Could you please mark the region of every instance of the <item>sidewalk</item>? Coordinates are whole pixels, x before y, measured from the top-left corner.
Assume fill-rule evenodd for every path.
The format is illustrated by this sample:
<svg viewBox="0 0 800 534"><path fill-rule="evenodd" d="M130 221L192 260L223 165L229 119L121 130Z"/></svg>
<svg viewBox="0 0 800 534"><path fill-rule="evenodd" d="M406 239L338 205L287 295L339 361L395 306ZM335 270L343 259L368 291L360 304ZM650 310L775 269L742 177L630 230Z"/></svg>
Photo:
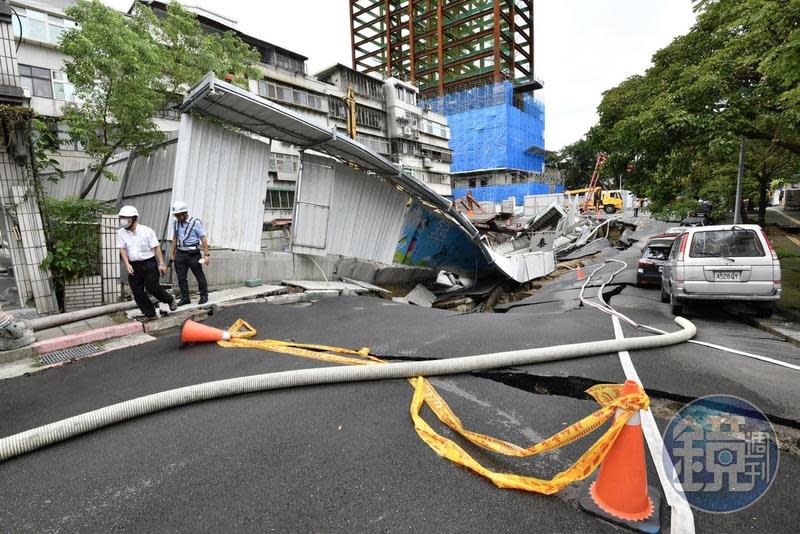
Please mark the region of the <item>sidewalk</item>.
<svg viewBox="0 0 800 534"><path fill-rule="evenodd" d="M746 320L751 325L777 336L785 338L789 342L800 347L800 323L788 320L782 317L778 316L770 319L763 319L751 317Z"/></svg>
<svg viewBox="0 0 800 534"><path fill-rule="evenodd" d="M78 359L100 355L116 349L138 345L154 340L159 332L179 327L187 318L201 320L214 313L217 309L257 301L280 305L306 305L324 298L336 297L345 294L361 294L380 291L375 286L365 287L360 283L300 281L285 281L280 285L245 286L211 292L208 303L201 306L195 303L170 313L165 305L161 306L159 319L144 323L137 320L141 314L138 309L88 319L36 332L36 342L28 346L0 353L0 380L70 363Z"/></svg>

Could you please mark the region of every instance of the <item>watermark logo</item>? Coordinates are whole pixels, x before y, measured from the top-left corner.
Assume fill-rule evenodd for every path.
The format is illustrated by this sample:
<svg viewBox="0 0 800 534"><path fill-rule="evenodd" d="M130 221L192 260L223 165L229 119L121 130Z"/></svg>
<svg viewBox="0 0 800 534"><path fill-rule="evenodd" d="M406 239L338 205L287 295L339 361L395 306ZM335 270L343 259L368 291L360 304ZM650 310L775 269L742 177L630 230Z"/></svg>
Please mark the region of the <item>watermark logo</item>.
<svg viewBox="0 0 800 534"><path fill-rule="evenodd" d="M738 511L752 504L765 494L776 476L779 462L779 453L775 431L767 418L756 406L741 398L725 395L714 395L700 398L684 406L671 420L664 434L664 460L667 473L674 472L674 476L683 488L688 502L697 509L712 513L725 513Z"/></svg>

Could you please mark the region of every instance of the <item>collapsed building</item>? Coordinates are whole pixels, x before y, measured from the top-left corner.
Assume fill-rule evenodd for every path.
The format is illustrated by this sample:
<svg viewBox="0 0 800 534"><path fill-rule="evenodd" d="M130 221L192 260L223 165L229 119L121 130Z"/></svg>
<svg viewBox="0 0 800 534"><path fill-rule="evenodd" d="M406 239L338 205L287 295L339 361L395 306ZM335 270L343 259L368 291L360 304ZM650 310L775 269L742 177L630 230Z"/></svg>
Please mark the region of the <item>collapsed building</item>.
<svg viewBox="0 0 800 534"><path fill-rule="evenodd" d="M289 109L209 75L189 91L180 107L180 128L177 135L148 156L122 155L112 163L112 171L123 177L119 182L100 181L91 195L95 198L139 205L143 222L153 227L162 239L169 240L169 203L184 199L205 222L215 254L214 265L208 269L209 282L217 286L233 285L249 279L276 280L348 277L371 283L385 283L428 279L442 270L463 274L471 279L493 277L522 282L548 274L555 268L552 248L525 247L499 252L456 206L396 164L334 128L325 127ZM285 251L262 251L262 226L271 144L276 141L296 148L301 156L295 205L293 210L290 239ZM64 196L77 189L84 176L73 176L51 186L51 195Z"/></svg>

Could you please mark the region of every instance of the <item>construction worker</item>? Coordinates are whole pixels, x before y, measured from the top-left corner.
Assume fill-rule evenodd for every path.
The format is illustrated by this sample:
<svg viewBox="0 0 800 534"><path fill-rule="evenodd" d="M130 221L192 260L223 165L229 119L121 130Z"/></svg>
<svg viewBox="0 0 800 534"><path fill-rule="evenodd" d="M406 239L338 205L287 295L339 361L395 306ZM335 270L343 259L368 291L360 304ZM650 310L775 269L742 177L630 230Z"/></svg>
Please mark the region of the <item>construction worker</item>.
<svg viewBox="0 0 800 534"><path fill-rule="evenodd" d="M178 306L183 306L191 303L189 294L188 277L188 270L191 270L198 282L200 297L198 304L204 304L208 302L208 290L207 281L203 271L203 264L210 264L207 234L200 219L193 217L189 217L189 209L187 204L181 201L176 201L171 208L171 212L175 219L173 227L173 235L170 258L174 263L181 295ZM201 247L203 252L201 257Z"/></svg>
<svg viewBox="0 0 800 534"><path fill-rule="evenodd" d="M146 291L163 303L167 303L171 311L175 311L177 307L176 301L159 284L159 272L164 275L167 271L157 237L152 229L138 223L139 214L137 208L128 205L122 207L118 214L120 225L118 232L118 246L123 263L128 275L128 280L135 300L146 321L152 320L157 317L155 308L153 303L147 295Z"/></svg>

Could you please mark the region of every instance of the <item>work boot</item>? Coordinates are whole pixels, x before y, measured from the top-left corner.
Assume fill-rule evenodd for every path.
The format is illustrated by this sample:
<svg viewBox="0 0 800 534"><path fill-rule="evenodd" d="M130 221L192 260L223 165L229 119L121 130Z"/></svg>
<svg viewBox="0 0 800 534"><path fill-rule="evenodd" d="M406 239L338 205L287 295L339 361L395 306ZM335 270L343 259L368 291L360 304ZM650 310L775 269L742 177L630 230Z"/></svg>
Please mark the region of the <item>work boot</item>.
<svg viewBox="0 0 800 534"><path fill-rule="evenodd" d="M156 314L151 316L143 316L139 318L139 321L143 323L150 322L155 320L159 318Z"/></svg>
<svg viewBox="0 0 800 534"><path fill-rule="evenodd" d="M178 306L176 299L173 297L171 301L169 303L169 307L170 311L176 311Z"/></svg>
<svg viewBox="0 0 800 534"><path fill-rule="evenodd" d="M204 304L208 302L208 296L206 295L202 295L199 300L198 303L200 305Z"/></svg>
<svg viewBox="0 0 800 534"><path fill-rule="evenodd" d="M186 298L182 298L177 304L178 307L189 305L191 304L191 303L190 299Z"/></svg>

